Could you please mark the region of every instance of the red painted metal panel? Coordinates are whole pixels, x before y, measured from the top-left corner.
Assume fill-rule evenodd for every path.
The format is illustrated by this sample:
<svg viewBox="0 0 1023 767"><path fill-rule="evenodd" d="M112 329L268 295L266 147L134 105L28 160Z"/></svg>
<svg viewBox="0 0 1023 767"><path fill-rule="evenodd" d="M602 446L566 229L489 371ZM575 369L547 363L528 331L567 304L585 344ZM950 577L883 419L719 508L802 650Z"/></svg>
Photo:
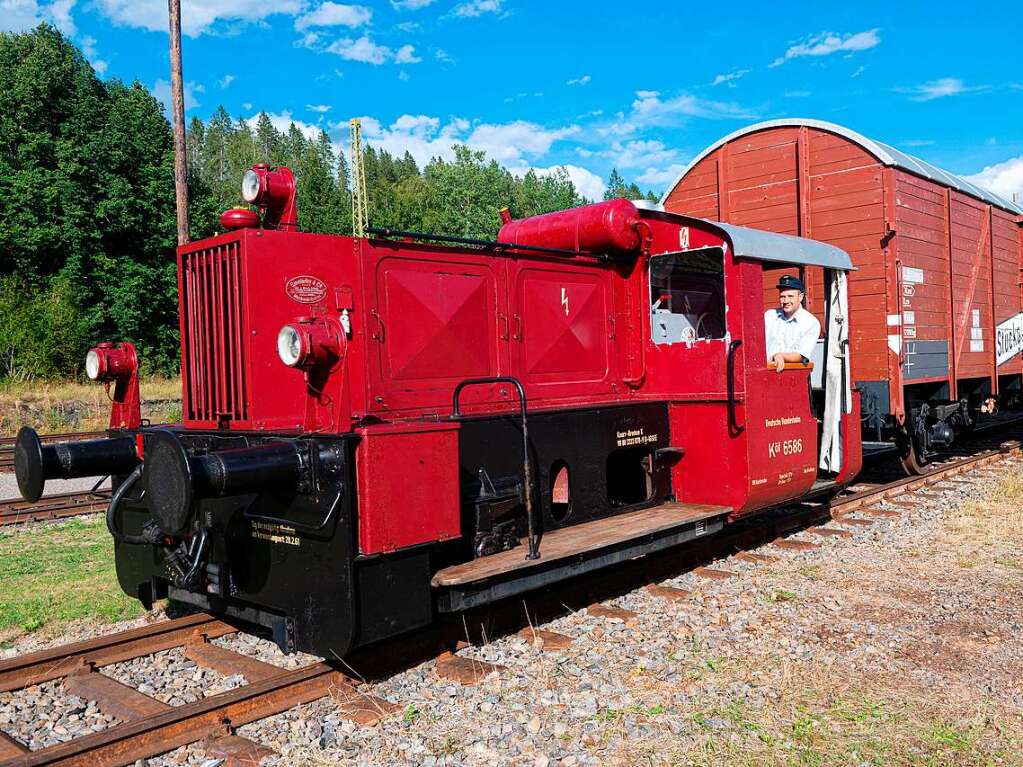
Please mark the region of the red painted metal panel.
<svg viewBox="0 0 1023 767"><path fill-rule="evenodd" d="M555 396L559 394L610 393L612 378L610 349L613 332L610 270L596 267L584 270L567 266L530 266L516 270L512 277L515 287L512 307L512 359L514 372L526 386L541 396Z"/></svg>
<svg viewBox="0 0 1023 767"><path fill-rule="evenodd" d="M438 422L431 424L409 424L370 426L356 430L362 438L356 449L356 468L358 492L358 533L360 553L366 555L390 552L405 547L460 537L460 521L457 423Z"/></svg>
<svg viewBox="0 0 1023 767"><path fill-rule="evenodd" d="M505 309L499 298L505 291L502 267L481 256L459 255L393 254L389 251L373 251L364 271L372 276L376 292L371 311L372 323L371 339L378 364L371 367L371 411L394 411L450 407L451 391L464 378L501 375L500 346L505 342L499 320ZM490 396L488 390L481 388L467 394L467 402Z"/></svg>

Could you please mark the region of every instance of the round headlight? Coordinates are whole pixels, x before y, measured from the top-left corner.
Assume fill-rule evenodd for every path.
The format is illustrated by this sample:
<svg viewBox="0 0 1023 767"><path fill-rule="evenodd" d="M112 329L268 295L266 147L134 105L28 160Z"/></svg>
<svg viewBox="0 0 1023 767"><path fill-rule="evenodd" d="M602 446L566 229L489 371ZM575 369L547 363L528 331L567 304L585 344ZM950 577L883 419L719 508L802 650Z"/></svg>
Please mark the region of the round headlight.
<svg viewBox="0 0 1023 767"><path fill-rule="evenodd" d="M279 332L277 342L277 348L278 354L281 360L285 365L293 367L300 363L302 355L302 345L301 336L298 330L290 325L285 325Z"/></svg>
<svg viewBox="0 0 1023 767"><path fill-rule="evenodd" d="M98 353L94 350L90 350L87 354L85 362L85 368L88 379L97 380L100 373L100 358Z"/></svg>
<svg viewBox="0 0 1023 767"><path fill-rule="evenodd" d="M254 204L259 196L260 190L260 179L257 173L250 169L245 172L243 176L241 191L243 199L250 204Z"/></svg>

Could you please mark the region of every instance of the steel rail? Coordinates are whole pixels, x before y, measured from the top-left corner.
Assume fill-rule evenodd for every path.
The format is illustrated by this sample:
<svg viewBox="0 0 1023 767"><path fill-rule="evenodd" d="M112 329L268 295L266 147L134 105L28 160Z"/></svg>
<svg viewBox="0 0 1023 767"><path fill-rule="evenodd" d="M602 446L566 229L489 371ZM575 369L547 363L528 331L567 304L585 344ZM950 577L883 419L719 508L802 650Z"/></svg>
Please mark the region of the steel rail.
<svg viewBox="0 0 1023 767"><path fill-rule="evenodd" d="M18 498L0 500L0 527L29 522L59 519L99 512L103 510L109 502L110 496L109 492L92 490L45 496L35 503Z"/></svg>
<svg viewBox="0 0 1023 767"><path fill-rule="evenodd" d="M176 619L162 621L141 627L14 657L0 662L0 692L8 692L66 676L85 664L97 668L180 646L197 634L213 638L235 632L237 629L207 614L200 613Z"/></svg>

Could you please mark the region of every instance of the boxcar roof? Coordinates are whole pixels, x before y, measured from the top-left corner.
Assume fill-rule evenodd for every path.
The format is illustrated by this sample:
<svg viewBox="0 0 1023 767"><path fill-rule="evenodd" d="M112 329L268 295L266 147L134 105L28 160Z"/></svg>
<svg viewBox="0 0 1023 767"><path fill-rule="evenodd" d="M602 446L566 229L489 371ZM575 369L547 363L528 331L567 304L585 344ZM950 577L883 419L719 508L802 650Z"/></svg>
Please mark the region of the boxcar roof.
<svg viewBox="0 0 1023 767"><path fill-rule="evenodd" d="M839 135L858 145L873 155L882 163L888 166L897 167L957 190L1017 214L1023 214L1023 206L1005 199L967 180L883 143L874 141L856 132L837 124L811 119L790 118L760 122L735 131L711 145L693 159L668 188L660 201L664 202L668 195L699 162L723 145L748 134L776 127L811 127Z"/></svg>
<svg viewBox="0 0 1023 767"><path fill-rule="evenodd" d="M848 253L840 248L817 240L771 232L673 213L665 211L663 205L644 201L632 201L637 207L680 222L694 221L720 231L730 242L735 255L758 260L821 267L850 271L856 270Z"/></svg>

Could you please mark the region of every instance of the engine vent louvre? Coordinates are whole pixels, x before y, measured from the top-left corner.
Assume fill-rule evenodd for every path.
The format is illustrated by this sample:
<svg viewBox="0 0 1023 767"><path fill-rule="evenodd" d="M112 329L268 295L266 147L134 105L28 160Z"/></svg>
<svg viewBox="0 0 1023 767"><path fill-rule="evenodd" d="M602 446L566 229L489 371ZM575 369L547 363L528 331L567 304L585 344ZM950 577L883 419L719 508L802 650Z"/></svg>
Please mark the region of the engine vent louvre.
<svg viewBox="0 0 1023 767"><path fill-rule="evenodd" d="M247 420L247 382L242 308L244 304L241 274L241 251L239 242L230 243L185 254L182 261L182 349L188 399L185 419L210 422L219 425L226 421Z"/></svg>

